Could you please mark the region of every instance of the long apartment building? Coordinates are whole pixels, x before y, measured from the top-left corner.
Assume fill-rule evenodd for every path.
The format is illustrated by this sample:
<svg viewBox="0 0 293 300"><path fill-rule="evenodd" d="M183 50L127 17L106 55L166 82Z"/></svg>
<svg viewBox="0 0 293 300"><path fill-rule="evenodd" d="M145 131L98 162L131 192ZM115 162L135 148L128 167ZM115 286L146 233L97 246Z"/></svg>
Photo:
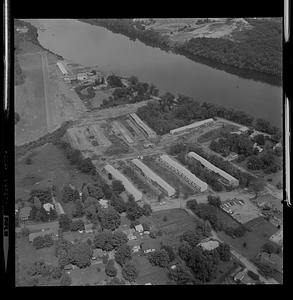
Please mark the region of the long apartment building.
<svg viewBox="0 0 293 300"><path fill-rule="evenodd" d="M159 176L154 172L140 160L138 159L132 159L131 161L136 167L140 169L143 174L151 181L155 183L162 189L166 192L169 197L175 196L176 190L165 181Z"/></svg>
<svg viewBox="0 0 293 300"><path fill-rule="evenodd" d="M213 125L215 121L211 118L209 119L204 120L196 122L195 122L191 124L181 127L171 130L170 129L170 134L173 134L171 135L182 133L189 130L197 129L208 126Z"/></svg>
<svg viewBox="0 0 293 300"><path fill-rule="evenodd" d="M113 121L113 123L112 123L114 127L115 127L118 132L120 132L125 139L129 144L132 144L134 142L130 135L129 134L127 130L122 124L117 121Z"/></svg>
<svg viewBox="0 0 293 300"><path fill-rule="evenodd" d="M192 173L186 168L173 159L168 156L169 155L164 154L159 157L159 161L161 162L173 171L180 175L181 177L195 188L201 192L203 192L207 190L208 186L205 182L201 180Z"/></svg>
<svg viewBox="0 0 293 300"><path fill-rule="evenodd" d="M68 72L64 66L61 62L57 62L57 66L58 66L63 75L68 75Z"/></svg>
<svg viewBox="0 0 293 300"><path fill-rule="evenodd" d="M226 172L217 167L199 155L194 152L189 152L187 156L194 159L198 161L204 166L208 169L218 174L227 181L230 185L235 186L235 187L239 185L239 183L238 179L237 179Z"/></svg>
<svg viewBox="0 0 293 300"><path fill-rule="evenodd" d="M136 124L140 126L143 130L150 138L154 138L156 137L156 133L146 124L138 117L136 113L131 113L130 115L132 119L136 122Z"/></svg>
<svg viewBox="0 0 293 300"><path fill-rule="evenodd" d="M126 191L134 197L135 201L137 201L141 200L143 195L142 194L133 184L133 183L128 180L120 171L116 169L112 166L108 164L104 167L104 168L107 172L111 174L115 179L121 181Z"/></svg>

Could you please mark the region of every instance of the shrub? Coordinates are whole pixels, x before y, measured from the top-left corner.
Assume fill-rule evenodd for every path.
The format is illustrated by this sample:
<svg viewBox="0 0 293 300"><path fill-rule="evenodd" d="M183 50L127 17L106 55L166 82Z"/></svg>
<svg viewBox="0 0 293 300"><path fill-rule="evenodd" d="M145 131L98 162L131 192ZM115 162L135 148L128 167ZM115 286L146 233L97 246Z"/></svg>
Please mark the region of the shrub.
<svg viewBox="0 0 293 300"><path fill-rule="evenodd" d="M122 275L124 279L130 282L134 282L138 275L138 271L134 265L130 263L127 263L122 269Z"/></svg>
<svg viewBox="0 0 293 300"><path fill-rule="evenodd" d="M66 273L61 277L60 284L63 286L70 286L72 282L71 277Z"/></svg>
<svg viewBox="0 0 293 300"><path fill-rule="evenodd" d="M114 260L110 259L112 260L109 260L107 264L106 263L105 272L106 274L111 277L115 277L117 274L117 270L114 265Z"/></svg>

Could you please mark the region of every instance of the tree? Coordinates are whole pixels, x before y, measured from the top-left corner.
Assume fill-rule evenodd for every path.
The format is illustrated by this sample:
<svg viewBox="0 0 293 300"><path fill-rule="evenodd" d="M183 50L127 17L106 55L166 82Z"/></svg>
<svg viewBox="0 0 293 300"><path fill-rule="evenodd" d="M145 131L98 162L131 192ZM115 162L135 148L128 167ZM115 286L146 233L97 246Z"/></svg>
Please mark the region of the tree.
<svg viewBox="0 0 293 300"><path fill-rule="evenodd" d="M101 209L98 214L100 222L101 225L103 229L116 230L114 229L118 228L121 222L121 219L119 214L114 208L110 207L106 209Z"/></svg>
<svg viewBox="0 0 293 300"><path fill-rule="evenodd" d="M112 244L115 249L118 248L124 244L126 244L128 242L128 238L127 238L126 234L121 231L115 231L112 236Z"/></svg>
<svg viewBox="0 0 293 300"><path fill-rule="evenodd" d="M74 217L82 217L84 214L84 206L81 200L77 200L75 203L75 205L73 213L72 213Z"/></svg>
<svg viewBox="0 0 293 300"><path fill-rule="evenodd" d="M63 274L60 280L61 287L62 286L70 286L72 282L71 277L66 273L64 274Z"/></svg>
<svg viewBox="0 0 293 300"><path fill-rule="evenodd" d="M216 249L217 253L218 251L219 256L222 261L229 261L231 257L230 246L226 244L222 243L220 243L220 244Z"/></svg>
<svg viewBox="0 0 293 300"><path fill-rule="evenodd" d="M234 229L234 235L237 237L241 237L245 234L246 230L247 229L243 226L238 226L238 227Z"/></svg>
<svg viewBox="0 0 293 300"><path fill-rule="evenodd" d="M134 264L128 263L124 265L122 269L122 275L124 279L130 282L134 282L138 275L138 271Z"/></svg>
<svg viewBox="0 0 293 300"><path fill-rule="evenodd" d="M129 220L133 221L139 218L143 215L143 211L141 207L133 200L126 202L127 205L126 210L126 215Z"/></svg>
<svg viewBox="0 0 293 300"><path fill-rule="evenodd" d="M114 265L114 260L112 259L110 260L109 260L105 267L105 272L108 276L113 277L115 277L117 274L117 270Z"/></svg>
<svg viewBox="0 0 293 300"><path fill-rule="evenodd" d="M106 251L110 251L114 248L112 242L112 238L113 236L111 231L105 230L104 231L95 235L94 240L94 246L97 248L101 248L101 249Z"/></svg>
<svg viewBox="0 0 293 300"><path fill-rule="evenodd" d="M118 213L122 213L126 211L126 204L122 199L121 197L113 195L111 198L110 203L110 205L114 207L114 208Z"/></svg>
<svg viewBox="0 0 293 300"><path fill-rule="evenodd" d="M62 274L62 269L58 266L54 267L53 267L51 274L51 277L54 279L60 279L63 273Z"/></svg>
<svg viewBox="0 0 293 300"><path fill-rule="evenodd" d="M150 216L152 212L152 209L150 205L146 203L145 203L142 208L142 211L143 215L148 216Z"/></svg>
<svg viewBox="0 0 293 300"><path fill-rule="evenodd" d="M65 203L73 201L73 202L80 199L79 194L77 190L73 189L69 186L64 186L64 187L62 191L62 196L61 201Z"/></svg>
<svg viewBox="0 0 293 300"><path fill-rule="evenodd" d="M93 252L91 247L85 242L81 243L73 244L71 248L69 249L68 254L71 263L76 265L80 268L83 268L89 266L91 261L92 254Z"/></svg>
<svg viewBox="0 0 293 300"><path fill-rule="evenodd" d="M162 249L166 251L168 255L170 263L171 262L175 259L176 256L172 247L167 245L162 245L161 248Z"/></svg>
<svg viewBox="0 0 293 300"><path fill-rule="evenodd" d="M255 194L255 198L257 198L258 197L260 192L264 189L265 185L264 180L260 179L256 179L252 181L249 186L250 190L254 192Z"/></svg>
<svg viewBox="0 0 293 300"><path fill-rule="evenodd" d="M75 220L77 221L73 221L70 226L71 231L73 231L84 230L85 229L84 224L82 220Z"/></svg>
<svg viewBox="0 0 293 300"><path fill-rule="evenodd" d="M184 241L185 242L181 243L178 249L178 253L181 259L185 260L183 261L188 261L191 256L192 248L189 243Z"/></svg>
<svg viewBox="0 0 293 300"><path fill-rule="evenodd" d="M194 230L190 230L186 231L183 235L182 234L181 241L185 241L188 242L191 247L196 247L197 245L200 241L200 237L198 233Z"/></svg>
<svg viewBox="0 0 293 300"><path fill-rule="evenodd" d="M181 265L176 265L176 268L174 269L169 269L168 277L175 282L180 285L190 285L194 284L195 281L190 271L185 266Z"/></svg>
<svg viewBox="0 0 293 300"><path fill-rule="evenodd" d="M52 237L49 235L46 235L42 236L37 236L33 241L33 246L37 249L39 249L52 246L54 243Z"/></svg>
<svg viewBox="0 0 293 300"><path fill-rule="evenodd" d="M38 197L35 196L34 198L34 202L33 203L37 210L38 208L38 210L41 209L42 205L42 204Z"/></svg>
<svg viewBox="0 0 293 300"><path fill-rule="evenodd" d="M221 203L221 200L219 196L209 195L208 195L207 199L209 204L217 207L220 207Z"/></svg>
<svg viewBox="0 0 293 300"><path fill-rule="evenodd" d="M103 198L104 194L101 187L99 187L91 185L87 185L87 188L89 196L93 197L94 198L99 200L99 199Z"/></svg>
<svg viewBox="0 0 293 300"><path fill-rule="evenodd" d="M63 214L59 216L59 227L60 227L62 231L69 231L70 229L71 224L72 220L71 219L68 215L64 214Z"/></svg>
<svg viewBox="0 0 293 300"><path fill-rule="evenodd" d="M265 243L262 247L262 249L265 253L266 252L270 254L279 254L281 251L281 247L278 245L271 242L269 242Z"/></svg>
<svg viewBox="0 0 293 300"><path fill-rule="evenodd" d="M130 247L126 244L124 244L120 246L115 253L115 259L118 264L122 266L129 260L131 259L131 251Z"/></svg>
<svg viewBox="0 0 293 300"><path fill-rule="evenodd" d="M253 141L262 146L263 145L265 144L265 136L262 134L256 134L258 135L254 136Z"/></svg>
<svg viewBox="0 0 293 300"><path fill-rule="evenodd" d="M112 183L112 185L111 185L114 192L117 192L119 194L123 192L124 190L125 192L125 188L121 181L117 180L113 180Z"/></svg>
<svg viewBox="0 0 293 300"><path fill-rule="evenodd" d="M163 249L159 250L158 250L149 254L148 257L149 262L154 266L167 267L170 261L169 258L168 253Z"/></svg>

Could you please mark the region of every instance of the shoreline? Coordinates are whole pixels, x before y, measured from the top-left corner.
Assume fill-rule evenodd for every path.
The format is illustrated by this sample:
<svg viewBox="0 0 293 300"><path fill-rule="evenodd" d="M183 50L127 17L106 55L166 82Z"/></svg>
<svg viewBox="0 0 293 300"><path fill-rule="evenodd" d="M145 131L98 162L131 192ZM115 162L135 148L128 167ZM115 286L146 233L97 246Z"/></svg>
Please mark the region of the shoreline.
<svg viewBox="0 0 293 300"><path fill-rule="evenodd" d="M163 43L157 43L153 42L151 43L143 39L139 36L134 37L134 38L125 32L119 32L108 26L105 24L100 23L96 24L90 20L84 19L78 19L78 21L95 26L101 27L106 29L116 34L120 34L129 38L134 41L137 39L138 40L147 46L161 49L163 51L172 53L177 55L181 55L190 60L194 62L203 64L218 70L220 70L239 77L245 79L257 81L279 87L282 87L282 76L277 76L272 74L250 69L244 68L239 68L230 64L225 64L214 59L208 58L201 56L197 56L187 52L183 49L178 47Z"/></svg>

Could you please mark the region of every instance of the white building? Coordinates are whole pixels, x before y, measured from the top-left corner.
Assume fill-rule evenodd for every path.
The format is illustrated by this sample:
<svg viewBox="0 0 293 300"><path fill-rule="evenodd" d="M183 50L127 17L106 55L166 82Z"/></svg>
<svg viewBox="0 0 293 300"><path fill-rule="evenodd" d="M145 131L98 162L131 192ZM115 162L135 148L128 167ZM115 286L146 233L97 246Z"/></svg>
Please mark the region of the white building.
<svg viewBox="0 0 293 300"><path fill-rule="evenodd" d="M202 247L205 251L206 250L210 251L218 247L219 246L219 242L216 240L206 240L208 241L203 241L198 244L198 246Z"/></svg>
<svg viewBox="0 0 293 300"><path fill-rule="evenodd" d="M154 138L156 137L156 133L146 124L134 113L131 113L130 115L133 120L144 130L142 131L145 131L150 138Z"/></svg>
<svg viewBox="0 0 293 300"><path fill-rule="evenodd" d="M78 73L77 75L77 79L81 81L84 80L86 80L88 77L86 73Z"/></svg>
<svg viewBox="0 0 293 300"><path fill-rule="evenodd" d="M68 72L65 67L61 62L57 62L57 66L58 66L63 75L68 75Z"/></svg>
<svg viewBox="0 0 293 300"><path fill-rule="evenodd" d="M53 209L55 208L54 205L51 203L45 203L44 205L43 203L43 208L48 212L50 212L51 209L55 210Z"/></svg>
<svg viewBox="0 0 293 300"><path fill-rule="evenodd" d="M185 181L186 181L197 189L201 192L204 192L208 187L207 183L206 183L198 178L196 176L183 166L173 159L171 159L168 155L164 154L160 156L159 160L163 163L169 168L174 171L182 177L183 177Z"/></svg>
<svg viewBox="0 0 293 300"><path fill-rule="evenodd" d="M235 178L226 172L220 169L202 157L194 152L189 152L188 155L188 157L190 157L198 161L208 169L218 174L222 177L229 182L229 184L233 186L237 186L239 185L239 181Z"/></svg>
<svg viewBox="0 0 293 300"><path fill-rule="evenodd" d="M176 192L176 190L166 182L159 176L155 173L147 166L141 161L138 159L133 159L132 162L134 164L142 171L147 178L156 183L166 192L169 197L173 196Z"/></svg>
<svg viewBox="0 0 293 300"><path fill-rule="evenodd" d="M115 179L121 181L126 191L134 197L135 201L137 201L141 200L143 195L142 194L124 175L112 166L108 164L103 168L107 171L107 172L111 174Z"/></svg>
<svg viewBox="0 0 293 300"><path fill-rule="evenodd" d="M170 129L170 134L174 134L181 133L188 130L196 129L207 126L214 124L215 121L211 118L209 119L204 120L196 122L195 122L191 124L181 127L171 130Z"/></svg>

